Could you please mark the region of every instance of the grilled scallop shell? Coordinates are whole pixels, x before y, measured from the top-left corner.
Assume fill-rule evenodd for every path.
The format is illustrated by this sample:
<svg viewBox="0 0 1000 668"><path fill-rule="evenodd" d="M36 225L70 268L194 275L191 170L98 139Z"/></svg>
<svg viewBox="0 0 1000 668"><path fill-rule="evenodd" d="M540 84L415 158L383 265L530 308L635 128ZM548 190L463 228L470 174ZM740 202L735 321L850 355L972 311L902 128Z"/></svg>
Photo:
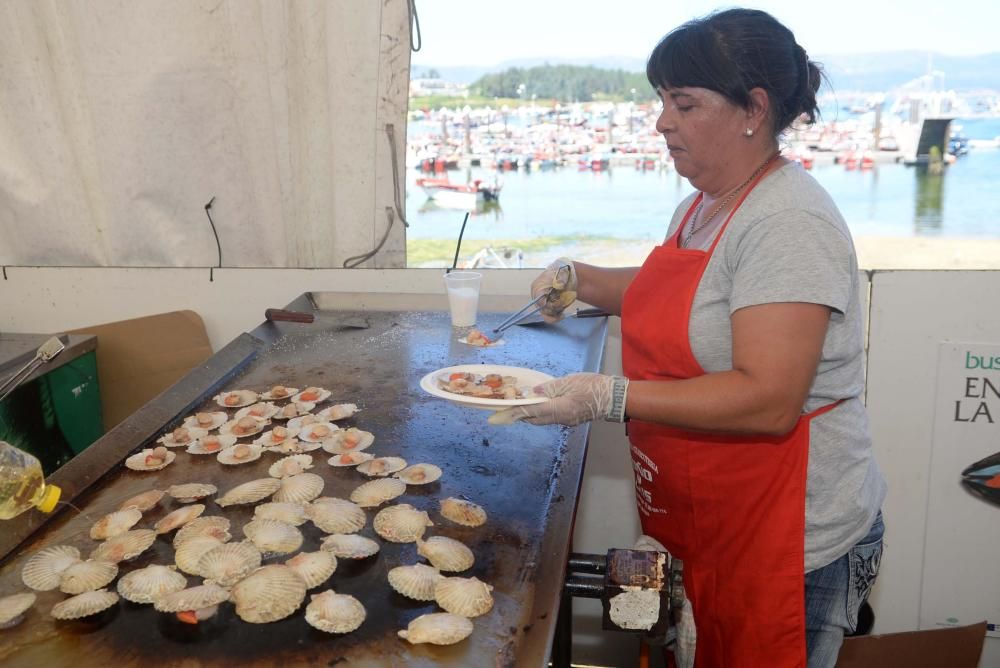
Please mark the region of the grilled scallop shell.
<svg viewBox="0 0 1000 668"><path fill-rule="evenodd" d="M335 437L339 432L339 427L333 423L327 422L317 422L300 427L297 435L300 440L308 442L323 442Z"/></svg>
<svg viewBox="0 0 1000 668"><path fill-rule="evenodd" d="M120 505L119 509L124 510L133 506L141 512L145 512L156 506L166 493L162 490L152 489L129 498Z"/></svg>
<svg viewBox="0 0 1000 668"><path fill-rule="evenodd" d="M451 572L457 572L466 570L474 565L474 555L468 547L459 541L443 536L433 536L424 541L416 540L418 554L428 559L434 567L442 571Z"/></svg>
<svg viewBox="0 0 1000 668"><path fill-rule="evenodd" d="M401 458L389 456L370 459L363 462L357 466L356 470L370 477L386 477L407 467L407 461Z"/></svg>
<svg viewBox="0 0 1000 668"><path fill-rule="evenodd" d="M131 602L143 604L151 604L161 596L183 590L187 587L187 579L173 567L155 564L127 573L117 582L117 591L122 597Z"/></svg>
<svg viewBox="0 0 1000 668"><path fill-rule="evenodd" d="M103 588L117 576L118 568L116 564L104 561L89 560L76 563L65 570L62 574L59 587L62 592L74 595L97 590Z"/></svg>
<svg viewBox="0 0 1000 668"><path fill-rule="evenodd" d="M202 555L198 562L198 572L208 582L212 582L223 587L231 587L258 568L261 564L261 553L252 543L246 542L224 544L214 548Z"/></svg>
<svg viewBox="0 0 1000 668"><path fill-rule="evenodd" d="M418 617L410 622L407 629L398 631L398 635L412 644L425 643L440 645L448 645L457 643L471 635L473 628L472 622L467 618L449 613L430 613Z"/></svg>
<svg viewBox="0 0 1000 668"><path fill-rule="evenodd" d="M187 428L198 428L210 431L218 428L227 421L229 415L224 411L215 411L211 412L199 412L186 418L182 425Z"/></svg>
<svg viewBox="0 0 1000 668"><path fill-rule="evenodd" d="M154 600L154 608L161 612L172 613L209 608L220 604L230 599L230 592L225 589L214 584L208 583L166 594Z"/></svg>
<svg viewBox="0 0 1000 668"><path fill-rule="evenodd" d="M440 510L442 516L451 521L464 526L477 527L485 524L487 517L485 510L480 506L470 501L459 499L454 497L450 497L440 501Z"/></svg>
<svg viewBox="0 0 1000 668"><path fill-rule="evenodd" d="M325 482L320 476L310 473L301 473L280 479L280 487L274 495L274 500L280 502L307 503L318 497L322 492Z"/></svg>
<svg viewBox="0 0 1000 668"><path fill-rule="evenodd" d="M474 617L482 615L492 609L494 601L491 592L493 587L475 578L448 577L442 579L436 583L434 591L434 599L447 612L465 617Z"/></svg>
<svg viewBox="0 0 1000 668"><path fill-rule="evenodd" d="M48 591L58 588L62 574L68 568L81 561L79 549L71 546L59 545L46 548L31 556L22 568L21 575L23 583L31 589L39 591Z"/></svg>
<svg viewBox="0 0 1000 668"><path fill-rule="evenodd" d="M330 590L311 596L311 601L306 608L305 615L306 622L315 628L330 633L346 633L356 630L363 622L366 617L365 607L355 597L344 594L338 594Z"/></svg>
<svg viewBox="0 0 1000 668"><path fill-rule="evenodd" d="M264 448L271 448L293 439L297 436L299 430L281 426L275 426L274 428L261 434L253 443Z"/></svg>
<svg viewBox="0 0 1000 668"><path fill-rule="evenodd" d="M212 536L197 536L187 539L176 547L174 557L177 567L182 571L192 575L201 576L200 567L201 558L210 551L224 544L221 540Z"/></svg>
<svg viewBox="0 0 1000 668"><path fill-rule="evenodd" d="M285 441L279 444L265 448L267 451L287 455L304 453L319 449L323 445L318 442L313 443L301 441L297 439L293 438Z"/></svg>
<svg viewBox="0 0 1000 668"><path fill-rule="evenodd" d="M173 485L168 488L167 493L181 503L190 503L205 498L214 494L218 491L216 486L208 483L185 483L183 484Z"/></svg>
<svg viewBox="0 0 1000 668"><path fill-rule="evenodd" d="M295 526L299 526L305 523L308 518L306 509L303 505L289 502L270 502L254 507L254 519L269 519L278 521Z"/></svg>
<svg viewBox="0 0 1000 668"><path fill-rule="evenodd" d="M294 526L270 519L255 519L243 527L243 532L261 552L269 554L287 554L293 552L301 547L303 540L303 536L300 530Z"/></svg>
<svg viewBox="0 0 1000 668"><path fill-rule="evenodd" d="M234 417L238 420L244 417L251 417L265 419L269 419L277 413L279 409L276 405L271 402L258 402L242 408L236 412Z"/></svg>
<svg viewBox="0 0 1000 668"><path fill-rule="evenodd" d="M365 452L352 451L347 453L337 454L329 458L327 461L330 466L337 467L343 467L356 466L366 461L373 459L375 455Z"/></svg>
<svg viewBox="0 0 1000 668"><path fill-rule="evenodd" d="M89 558L92 560L109 562L115 564L135 558L150 547L156 541L157 532L147 529L134 529L123 534L113 537L102 543L90 553Z"/></svg>
<svg viewBox="0 0 1000 668"><path fill-rule="evenodd" d="M151 463L147 461L147 457L152 457L155 453L156 448L144 449L140 452L130 456L125 461L126 467L132 470L144 472L160 470L171 464L176 458L176 453L171 451L162 452L156 461Z"/></svg>
<svg viewBox="0 0 1000 668"><path fill-rule="evenodd" d="M208 434L208 430L203 428L195 427L181 427L160 437L157 442L166 447L172 448L185 447Z"/></svg>
<svg viewBox="0 0 1000 668"><path fill-rule="evenodd" d="M316 404L313 402L291 402L280 408L278 412L271 418L274 420L289 420L309 413L314 409Z"/></svg>
<svg viewBox="0 0 1000 668"><path fill-rule="evenodd" d="M292 569L283 565L268 565L261 568L242 580L233 587L231 597L236 606L236 613L243 620L252 623L266 623L280 620L294 613L304 600L307 591L305 581Z"/></svg>
<svg viewBox="0 0 1000 668"><path fill-rule="evenodd" d="M269 390L261 394L260 395L260 399L267 401L280 401L288 398L299 392L299 389L280 385L275 385Z"/></svg>
<svg viewBox="0 0 1000 668"><path fill-rule="evenodd" d="M434 526L426 512L419 510L408 504L389 505L377 513L373 520L373 526L375 530L383 539L397 543L410 543L422 538L428 526Z"/></svg>
<svg viewBox="0 0 1000 668"><path fill-rule="evenodd" d="M90 537L95 540L102 540L125 533L133 526L141 520L142 516L142 512L135 507L113 512L106 515L96 522L90 529Z"/></svg>
<svg viewBox="0 0 1000 668"><path fill-rule="evenodd" d="M221 451L234 445L237 441L237 437L232 435L214 435L201 438L187 447L186 451L190 454L198 455L213 454L218 455Z"/></svg>
<svg viewBox="0 0 1000 668"><path fill-rule="evenodd" d="M368 538L354 534L333 534L325 538L321 545L321 549L331 552L338 558L353 559L363 559L375 555L380 549L377 542Z"/></svg>
<svg viewBox="0 0 1000 668"><path fill-rule="evenodd" d="M60 620L70 620L89 616L110 608L118 602L119 596L115 593L102 589L97 591L90 591L69 598L55 605L50 612L51 616Z"/></svg>
<svg viewBox="0 0 1000 668"><path fill-rule="evenodd" d="M355 404L351 403L342 403L333 405L318 412L317 416L323 419L331 422L348 418L360 411L359 407Z"/></svg>
<svg viewBox="0 0 1000 668"><path fill-rule="evenodd" d="M284 562L286 566L293 569L304 581L309 590L319 586L328 580L337 568L337 560L333 553L323 550L313 552L303 552Z"/></svg>
<svg viewBox="0 0 1000 668"><path fill-rule="evenodd" d="M401 495L406 492L406 484L394 478L382 478L365 483L356 488L350 495L350 500L363 508L376 507Z"/></svg>
<svg viewBox="0 0 1000 668"><path fill-rule="evenodd" d="M293 402L310 402L315 404L323 402L331 396L332 392L323 388L317 387L308 387L291 397Z"/></svg>
<svg viewBox="0 0 1000 668"><path fill-rule="evenodd" d="M323 422L323 420L315 415L311 414L306 414L298 417L289 419L287 424L290 429L294 428L295 429L301 430L311 425Z"/></svg>
<svg viewBox="0 0 1000 668"><path fill-rule="evenodd" d="M342 499L329 497L322 497L317 499L305 509L306 514L316 527L326 533L333 533L346 534L358 532L365 526L367 520L364 510L353 502Z"/></svg>
<svg viewBox="0 0 1000 668"><path fill-rule="evenodd" d="M435 585L444 578L436 568L423 564L415 564L396 567L390 570L388 574L388 581L394 590L406 597L421 601L431 601L435 599Z"/></svg>
<svg viewBox="0 0 1000 668"><path fill-rule="evenodd" d="M232 505L251 504L263 500L278 491L281 486L281 481L270 477L250 481L239 485L226 492L223 496L216 499L216 504L223 508Z"/></svg>
<svg viewBox="0 0 1000 668"><path fill-rule="evenodd" d="M159 534L167 533L178 528L200 516L204 511L206 507L202 504L192 504L177 509L162 518L154 524L154 530Z"/></svg>
<svg viewBox="0 0 1000 668"><path fill-rule="evenodd" d="M408 467L398 472L394 476L408 485L422 485L431 483L439 479L442 474L442 470L434 464L420 463Z"/></svg>
<svg viewBox="0 0 1000 668"><path fill-rule="evenodd" d="M312 467L313 456L305 454L296 454L281 458L269 467L268 473L271 477L280 478L284 478L302 473Z"/></svg>
<svg viewBox="0 0 1000 668"><path fill-rule="evenodd" d="M236 465L245 464L256 460L260 458L263 450L260 446L251 444L237 444L219 452L216 457L219 462L225 465Z"/></svg>
<svg viewBox="0 0 1000 668"><path fill-rule="evenodd" d="M234 390L236 391L225 392L215 396L214 399L218 405L227 408L238 408L250 405L258 401L259 395L255 392L244 390Z"/></svg>
<svg viewBox="0 0 1000 668"><path fill-rule="evenodd" d="M339 430L331 437L323 443L323 449L332 454L341 454L354 451L362 451L370 447L374 441L374 434L352 427L345 430Z"/></svg>
<svg viewBox="0 0 1000 668"><path fill-rule="evenodd" d="M0 597L0 630L6 629L15 626L21 622L26 611L35 603L37 596L33 593L21 593L2 597Z"/></svg>
<svg viewBox="0 0 1000 668"><path fill-rule="evenodd" d="M198 537L212 537L222 542L227 542L232 538L229 532L230 524L230 519L220 516L207 516L203 515L182 526L174 536L173 543L175 549L191 538Z"/></svg>

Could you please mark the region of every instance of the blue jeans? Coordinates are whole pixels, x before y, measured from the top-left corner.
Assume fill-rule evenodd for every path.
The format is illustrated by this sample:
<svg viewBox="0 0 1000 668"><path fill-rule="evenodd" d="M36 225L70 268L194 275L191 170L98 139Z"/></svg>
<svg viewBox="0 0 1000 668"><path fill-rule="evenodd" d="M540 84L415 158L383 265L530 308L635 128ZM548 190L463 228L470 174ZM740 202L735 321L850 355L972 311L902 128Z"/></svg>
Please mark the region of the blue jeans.
<svg viewBox="0 0 1000 668"><path fill-rule="evenodd" d="M806 636L808 659L808 668L832 668L836 663L844 635L852 633L857 629L859 609L868 597L878 572L882 554L884 526L880 511L867 535L863 538L842 557L821 568L806 574L805 579L806 613Z"/></svg>

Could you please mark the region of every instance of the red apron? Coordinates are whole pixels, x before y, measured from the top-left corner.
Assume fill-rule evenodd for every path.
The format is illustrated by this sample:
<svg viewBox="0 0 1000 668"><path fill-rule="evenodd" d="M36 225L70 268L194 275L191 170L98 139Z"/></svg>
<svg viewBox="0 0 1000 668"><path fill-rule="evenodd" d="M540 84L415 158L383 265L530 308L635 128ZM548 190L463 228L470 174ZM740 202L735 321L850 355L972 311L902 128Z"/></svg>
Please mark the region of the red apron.
<svg viewBox="0 0 1000 668"><path fill-rule="evenodd" d="M830 405L800 418L796 427L785 436L735 435L687 431L632 419L628 425L635 476L637 503L644 532L658 540L684 562L684 581L697 629L696 666L703 668L767 666L773 668L806 666L804 579L804 535L805 495L810 419L834 406ZM632 380L670 380L691 378L705 373L692 353L689 338L689 319L696 290L711 256L733 214L756 184L756 180L736 203L708 251L680 248L679 236L698 201L694 202L672 238L654 249L623 296L622 311L623 373Z"/></svg>

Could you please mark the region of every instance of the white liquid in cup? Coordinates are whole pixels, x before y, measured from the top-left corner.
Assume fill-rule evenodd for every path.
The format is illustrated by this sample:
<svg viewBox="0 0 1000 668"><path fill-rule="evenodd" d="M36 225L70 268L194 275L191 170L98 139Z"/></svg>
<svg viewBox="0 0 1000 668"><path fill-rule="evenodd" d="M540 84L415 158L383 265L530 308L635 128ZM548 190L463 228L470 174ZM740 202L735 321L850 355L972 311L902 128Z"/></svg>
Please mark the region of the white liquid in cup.
<svg viewBox="0 0 1000 668"><path fill-rule="evenodd" d="M470 327L476 324L481 276L478 272L454 272L444 276L448 294L452 326L457 327Z"/></svg>

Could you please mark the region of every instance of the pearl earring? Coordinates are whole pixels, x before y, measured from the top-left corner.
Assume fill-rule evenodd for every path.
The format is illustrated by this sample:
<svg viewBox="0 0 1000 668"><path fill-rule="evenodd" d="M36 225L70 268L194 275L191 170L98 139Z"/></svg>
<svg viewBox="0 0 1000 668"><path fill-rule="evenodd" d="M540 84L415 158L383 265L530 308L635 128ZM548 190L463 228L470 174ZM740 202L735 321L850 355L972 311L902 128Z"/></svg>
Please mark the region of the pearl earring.
<svg viewBox="0 0 1000 668"><path fill-rule="evenodd" d="M753 129L748 127L749 128L746 128L743 134L747 137L752 137L754 133Z"/></svg>

